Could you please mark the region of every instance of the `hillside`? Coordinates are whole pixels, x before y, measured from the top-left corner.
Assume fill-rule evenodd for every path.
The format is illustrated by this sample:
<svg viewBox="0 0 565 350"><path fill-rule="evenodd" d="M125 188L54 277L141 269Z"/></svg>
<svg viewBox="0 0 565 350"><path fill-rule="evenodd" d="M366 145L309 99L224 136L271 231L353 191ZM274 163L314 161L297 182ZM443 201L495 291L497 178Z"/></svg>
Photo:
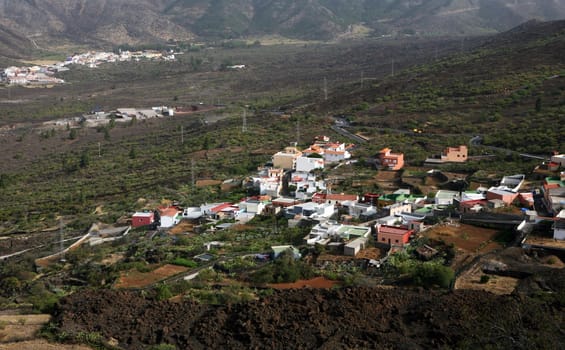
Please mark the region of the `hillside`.
<svg viewBox="0 0 565 350"><path fill-rule="evenodd" d="M484 135L484 143L517 151L545 155L565 147L563 137L565 133L564 125L558 121L565 112L564 104L565 65L562 58L565 54L565 21L544 22L530 21L507 32L483 39L471 40L461 40L461 47L470 51L438 59L431 63L411 68L360 89L358 84L343 92L334 94L327 103L314 107L315 113L326 112L346 114L356 124L356 130L369 130L366 136L375 137L385 128L409 132L416 128L425 131L420 137L425 139L425 134L468 135ZM410 149L410 145L398 145L402 149Z"/></svg>
<svg viewBox="0 0 565 350"><path fill-rule="evenodd" d="M93 46L106 46L163 42L170 40L186 41L194 39L201 40L253 37L268 35L279 35L292 38L330 40L346 35L353 35L356 27L364 28L371 35L469 35L500 32L531 19L550 20L565 18L565 3L558 0L542 0L534 2L523 0L439 0L421 1L411 0L389 1L349 0L275 0L271 1L247 0L164 0L157 1L140 0L13 1L0 0L0 25L13 36L31 39L40 47L45 48L63 44L77 44ZM17 48L13 54L23 55L30 40L12 41L9 47L0 46L0 53L9 56L11 46Z"/></svg>

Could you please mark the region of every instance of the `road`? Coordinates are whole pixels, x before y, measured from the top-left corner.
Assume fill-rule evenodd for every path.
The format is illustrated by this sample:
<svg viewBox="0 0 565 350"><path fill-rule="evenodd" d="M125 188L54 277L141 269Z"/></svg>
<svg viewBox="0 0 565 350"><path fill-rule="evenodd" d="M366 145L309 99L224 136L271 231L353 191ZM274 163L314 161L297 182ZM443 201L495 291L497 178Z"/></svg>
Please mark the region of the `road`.
<svg viewBox="0 0 565 350"><path fill-rule="evenodd" d="M517 151L509 149L493 146L483 145L482 142L483 140L481 136L477 135L478 136L474 136L469 140L469 144L472 146L478 146L486 148L491 150L505 152L518 155L521 157L540 160L545 161L549 161L550 159L549 158L538 155L527 153L521 153Z"/></svg>

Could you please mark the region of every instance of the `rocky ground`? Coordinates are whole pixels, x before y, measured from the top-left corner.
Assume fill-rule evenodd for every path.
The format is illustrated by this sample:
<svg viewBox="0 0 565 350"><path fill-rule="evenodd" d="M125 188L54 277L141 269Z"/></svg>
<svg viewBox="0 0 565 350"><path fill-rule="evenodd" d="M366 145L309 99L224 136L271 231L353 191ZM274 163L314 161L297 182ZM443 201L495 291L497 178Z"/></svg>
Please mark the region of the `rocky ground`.
<svg viewBox="0 0 565 350"><path fill-rule="evenodd" d="M453 348L504 348L509 349L534 348L557 349L565 342L564 297L559 293L540 294L539 286L541 280L548 280L543 285L546 292L563 290L564 272L560 270L546 275L537 276L535 281L523 280L521 292L512 295L500 296L481 291L460 290L452 291L434 291L419 289L346 288L329 290L305 289L277 291L269 297L243 304L220 306L207 306L188 301L177 303L166 301L154 301L133 292L102 290L80 292L72 295L62 301L54 319L59 329L71 334L82 332L100 332L105 339L117 340L124 349L142 349L155 344L173 344L182 349L345 349L364 349L369 348L392 349Z"/></svg>

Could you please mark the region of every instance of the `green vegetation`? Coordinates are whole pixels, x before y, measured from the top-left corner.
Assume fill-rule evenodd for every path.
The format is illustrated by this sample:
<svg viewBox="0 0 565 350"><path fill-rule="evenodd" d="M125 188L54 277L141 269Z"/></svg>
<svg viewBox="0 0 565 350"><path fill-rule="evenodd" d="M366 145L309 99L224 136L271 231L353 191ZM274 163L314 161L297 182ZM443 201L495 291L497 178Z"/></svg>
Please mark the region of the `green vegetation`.
<svg viewBox="0 0 565 350"><path fill-rule="evenodd" d="M430 261L420 261L415 257L414 248L411 248L406 251L396 253L389 258L388 265L393 268L391 272L393 276L399 275L404 277L411 284L428 288L436 287L445 288L450 288L455 279L454 270L445 264L450 260L448 254Z"/></svg>

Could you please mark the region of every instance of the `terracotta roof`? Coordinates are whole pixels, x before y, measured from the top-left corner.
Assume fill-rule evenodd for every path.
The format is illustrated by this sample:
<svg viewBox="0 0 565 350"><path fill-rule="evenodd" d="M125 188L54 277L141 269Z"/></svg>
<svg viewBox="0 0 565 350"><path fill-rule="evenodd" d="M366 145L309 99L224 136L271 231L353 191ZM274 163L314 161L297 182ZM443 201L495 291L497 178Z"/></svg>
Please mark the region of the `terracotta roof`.
<svg viewBox="0 0 565 350"><path fill-rule="evenodd" d="M345 194L327 194L325 198L327 200L357 200L358 198L358 196L357 195Z"/></svg>
<svg viewBox="0 0 565 350"><path fill-rule="evenodd" d="M408 234L410 234L414 231L403 227L381 225L378 231L378 233L384 233L396 235L400 235L402 236Z"/></svg>
<svg viewBox="0 0 565 350"><path fill-rule="evenodd" d="M223 203L211 209L211 212L216 213L217 213L228 207L232 206L232 204L230 203Z"/></svg>
<svg viewBox="0 0 565 350"><path fill-rule="evenodd" d="M159 210L161 217L165 216L170 217L175 217L180 211L175 207L168 207L166 208L159 208Z"/></svg>

